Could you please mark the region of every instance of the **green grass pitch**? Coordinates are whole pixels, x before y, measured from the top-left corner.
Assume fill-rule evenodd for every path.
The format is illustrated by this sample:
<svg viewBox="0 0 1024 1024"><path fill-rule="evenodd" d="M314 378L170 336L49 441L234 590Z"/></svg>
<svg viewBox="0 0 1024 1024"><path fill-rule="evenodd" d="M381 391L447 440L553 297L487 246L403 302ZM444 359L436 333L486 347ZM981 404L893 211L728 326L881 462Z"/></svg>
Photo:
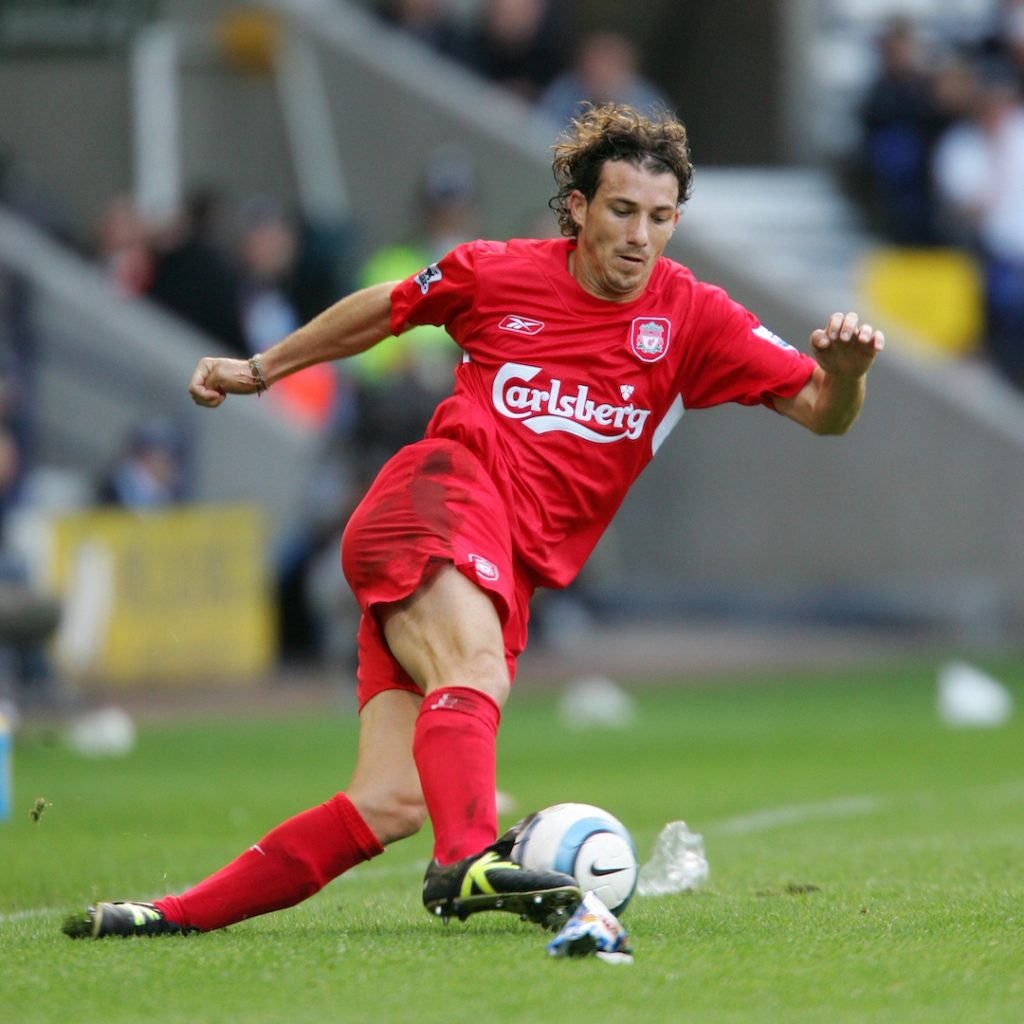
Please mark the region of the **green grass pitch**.
<svg viewBox="0 0 1024 1024"><path fill-rule="evenodd" d="M535 688L512 695L499 740L499 786L528 810L563 800L595 802L617 814L631 830L644 861L662 824L681 817L704 836L712 877L699 893L635 899L623 916L636 953L632 966L548 958L544 933L505 914L482 915L447 927L426 915L419 901L421 874L430 850L429 831L394 847L299 907L211 934L182 938L72 943L58 931L63 915L97 898L152 898L198 880L256 840L280 819L330 795L342 784L353 760L357 727L348 713L142 725L136 750L125 759L83 760L46 731L23 731L17 738L13 819L0 826L0 1019L12 1022L384 1022L808 1022L1014 1022L1024 1020L1024 663L1008 660L986 666L1016 693L1017 715L996 729L951 729L936 717L934 663L633 689L638 713L629 729L566 731L552 695ZM37 823L28 813L40 796L50 803Z"/></svg>

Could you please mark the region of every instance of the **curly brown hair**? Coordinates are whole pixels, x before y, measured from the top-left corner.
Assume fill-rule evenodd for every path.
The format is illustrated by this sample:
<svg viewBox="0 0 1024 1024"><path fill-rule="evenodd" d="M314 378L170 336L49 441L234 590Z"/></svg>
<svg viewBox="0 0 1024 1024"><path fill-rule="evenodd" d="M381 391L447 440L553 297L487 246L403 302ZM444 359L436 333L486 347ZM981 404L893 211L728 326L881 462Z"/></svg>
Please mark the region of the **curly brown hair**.
<svg viewBox="0 0 1024 1024"><path fill-rule="evenodd" d="M690 196L693 172L686 129L682 123L668 111L657 111L649 118L625 105L607 104L585 109L553 146L554 156L552 168L558 191L548 204L556 214L561 232L564 236L575 237L578 229L568 208L569 195L578 190L589 201L593 199L599 185L603 166L607 161L624 160L638 167L674 174L679 186L678 202L681 206Z"/></svg>

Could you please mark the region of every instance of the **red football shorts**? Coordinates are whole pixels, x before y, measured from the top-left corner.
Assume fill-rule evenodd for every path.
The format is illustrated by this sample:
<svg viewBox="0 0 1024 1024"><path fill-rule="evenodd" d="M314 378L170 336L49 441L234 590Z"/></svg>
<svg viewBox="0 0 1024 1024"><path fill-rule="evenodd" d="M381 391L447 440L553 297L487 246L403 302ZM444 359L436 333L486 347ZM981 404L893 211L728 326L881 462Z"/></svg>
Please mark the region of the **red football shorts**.
<svg viewBox="0 0 1024 1024"><path fill-rule="evenodd" d="M526 643L529 599L533 590L524 573L515 572L508 512L493 483L478 459L461 444L445 439L428 439L403 448L385 465L348 522L341 543L342 568L362 610L358 639L359 666L357 694L360 708L383 689L404 689L419 694L421 689L390 654L374 610L376 606L405 599L443 565L450 562L491 597L501 620L510 678L514 678L516 662Z"/></svg>

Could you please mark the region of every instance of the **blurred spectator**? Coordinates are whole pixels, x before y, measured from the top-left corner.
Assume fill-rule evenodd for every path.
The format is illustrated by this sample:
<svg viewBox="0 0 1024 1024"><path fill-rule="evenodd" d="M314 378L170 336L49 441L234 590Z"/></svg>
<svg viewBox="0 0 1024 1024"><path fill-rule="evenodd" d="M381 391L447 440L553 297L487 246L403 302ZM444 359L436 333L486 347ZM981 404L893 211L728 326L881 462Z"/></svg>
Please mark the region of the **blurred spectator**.
<svg viewBox="0 0 1024 1024"><path fill-rule="evenodd" d="M668 105L657 87L640 73L638 50L630 40L617 32L596 32L584 37L580 43L572 67L558 76L541 95L539 105L541 111L562 126L578 116L587 103L597 106L610 102L627 104L644 113Z"/></svg>
<svg viewBox="0 0 1024 1024"><path fill-rule="evenodd" d="M17 373L7 367L0 372L0 708L7 717L16 721L19 708L30 704L51 705L63 697L45 652L45 645L58 625L60 613L59 600L37 591L31 584L28 562L20 551L12 546L8 528L9 520L23 502L23 483L27 468L28 455L16 426L24 402Z"/></svg>
<svg viewBox="0 0 1024 1024"><path fill-rule="evenodd" d="M349 361L357 387L357 413L353 440L358 478L369 483L383 464L401 446L419 438L440 399L450 391L459 351L443 328L423 324ZM378 250L364 266L360 286L410 277L435 261L459 243L475 236L478 220L478 189L475 171L468 158L456 150L442 149L425 165L418 191L414 233L406 240Z"/></svg>
<svg viewBox="0 0 1024 1024"><path fill-rule="evenodd" d="M379 5L378 13L384 21L439 53L462 63L468 63L470 59L470 42L468 34L459 20L452 15L448 0L385 0Z"/></svg>
<svg viewBox="0 0 1024 1024"><path fill-rule="evenodd" d="M948 129L938 143L934 164L936 186L957 238L977 250L984 269L986 297L986 343L995 365L1019 386L1024 386L1024 107L1015 77L998 67L986 69L979 83L973 117Z"/></svg>
<svg viewBox="0 0 1024 1024"><path fill-rule="evenodd" d="M289 293L290 282L298 245L297 229L285 212L274 201L260 198L249 202L241 211L238 253L240 311L247 355L262 351L295 329L303 321Z"/></svg>
<svg viewBox="0 0 1024 1024"><path fill-rule="evenodd" d="M276 601L278 612L279 649L283 662L303 664L323 662L348 668L355 665L354 628L358 621L359 611L348 587L339 582L338 563L341 533L361 492L355 487L351 469L351 455L348 436L341 430L323 435L323 447L305 490L301 525L286 538L276 558Z"/></svg>
<svg viewBox="0 0 1024 1024"><path fill-rule="evenodd" d="M2 544L2 528L6 512L13 502L16 495L21 474L21 461L16 441L12 432L4 425L0 425L0 544Z"/></svg>
<svg viewBox="0 0 1024 1024"><path fill-rule="evenodd" d="M1018 87L1024 90L1024 0L1002 0L996 13L994 31L982 38L975 48L975 59L982 64L1000 63L1017 79Z"/></svg>
<svg viewBox="0 0 1024 1024"><path fill-rule="evenodd" d="M354 290L357 266L354 255L356 234L355 225L348 223L312 222L296 219L297 248L289 280L289 294L304 323L332 304L342 295Z"/></svg>
<svg viewBox="0 0 1024 1024"><path fill-rule="evenodd" d="M172 506L183 500L186 495L186 483L184 439L176 425L163 418L156 417L139 424L133 431L123 451L109 471L101 481L97 490L98 504L145 512Z"/></svg>
<svg viewBox="0 0 1024 1024"><path fill-rule="evenodd" d="M8 513L19 500L28 456L16 425L23 415L24 395L20 387L18 369L9 352L4 352L5 364L0 369L0 551L5 545L4 527Z"/></svg>
<svg viewBox="0 0 1024 1024"><path fill-rule="evenodd" d="M182 215L156 239L155 263L152 283L147 294L153 299L218 340L234 355L247 355L237 300L238 288L237 274L217 234L221 203L220 198L212 192L198 192L189 197Z"/></svg>
<svg viewBox="0 0 1024 1024"><path fill-rule="evenodd" d="M102 211L96 234L96 257L105 269L109 278L119 293L126 296L137 296L146 292L153 282L154 260L144 220L131 196L123 195L112 198Z"/></svg>
<svg viewBox="0 0 1024 1024"><path fill-rule="evenodd" d="M276 403L295 422L323 432L325 452L310 481L303 526L287 540L278 556L275 574L280 652L284 662L308 663L332 654L331 639L335 634L331 619L340 617L337 608L328 609L310 593L307 578L312 561L330 551L336 564L339 532L350 507L347 455L342 413L353 404L334 365L318 364L278 382L265 396L266 401ZM265 349L312 317L337 297L329 269L329 245L322 256L304 247L301 225L272 199L258 196L242 206L239 218L239 298L247 355ZM342 627L350 625L345 617L339 618Z"/></svg>
<svg viewBox="0 0 1024 1024"><path fill-rule="evenodd" d="M0 510L15 495L31 456L34 438L37 359L37 340L32 313L38 296L28 279L8 268L0 267L0 424L13 437L19 454L17 486L4 486Z"/></svg>
<svg viewBox="0 0 1024 1024"><path fill-rule="evenodd" d="M486 78L531 103L535 102L550 83L566 66L566 34L563 21L565 9L557 0L485 0L480 20L470 35L470 66Z"/></svg>
<svg viewBox="0 0 1024 1024"><path fill-rule="evenodd" d="M353 635L359 611L337 568L340 537L349 514L382 464L403 445L420 438L440 399L449 393L460 352L444 329L424 324L345 362L355 390L353 422L336 421L339 430L325 439L325 451L311 481L303 529L291 539L280 561L278 595L283 657L293 661L317 658L344 665L354 661ZM460 242L475 236L478 217L478 188L474 167L461 152L445 148L436 153L423 170L410 237L375 251L362 270L360 285L408 278L439 258Z"/></svg>
<svg viewBox="0 0 1024 1024"><path fill-rule="evenodd" d="M242 209L239 248L239 307L247 355L263 351L297 328L319 310L303 311L294 292L298 281L299 228L295 221L274 201L258 197ZM328 426L335 413L338 394L336 371L329 364L320 364L290 376L267 394L267 399L281 406L289 416L307 426L320 429Z"/></svg>
<svg viewBox="0 0 1024 1024"><path fill-rule="evenodd" d="M36 417L37 335L33 322L33 310L39 298L38 292L28 278L9 267L0 266L0 445L3 449L0 459L0 578L19 587L27 580L27 569L21 557L8 548L3 529L9 513L21 502L23 482L32 460ZM66 225L62 206L27 179L13 155L0 151L0 203L38 229L69 245L71 234ZM41 668L45 662L38 648L16 647L11 656L23 681L34 681L49 674ZM20 601L30 610L38 599L27 593ZM4 625L0 620L0 636Z"/></svg>
<svg viewBox="0 0 1024 1024"><path fill-rule="evenodd" d="M939 61L932 75L932 87L938 126L936 138L952 125L970 117L975 105L977 85L977 75L974 62L963 54L951 53Z"/></svg>
<svg viewBox="0 0 1024 1024"><path fill-rule="evenodd" d="M877 228L897 244L925 245L935 242L933 190L931 180L931 155L940 126L940 113L932 83L927 70L930 61L919 33L910 19L898 18L889 23L878 43L880 71L868 91L860 113L863 133L863 163L870 206Z"/></svg>

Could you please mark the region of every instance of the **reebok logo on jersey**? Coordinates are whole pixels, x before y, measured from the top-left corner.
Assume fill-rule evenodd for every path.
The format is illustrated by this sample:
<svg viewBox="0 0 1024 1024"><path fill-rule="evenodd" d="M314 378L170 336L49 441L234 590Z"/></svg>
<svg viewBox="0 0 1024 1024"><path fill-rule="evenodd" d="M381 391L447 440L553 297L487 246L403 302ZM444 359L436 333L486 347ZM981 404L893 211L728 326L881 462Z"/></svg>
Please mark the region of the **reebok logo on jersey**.
<svg viewBox="0 0 1024 1024"><path fill-rule="evenodd" d="M595 443L610 443L626 439L636 440L642 433L651 410L637 408L631 403L616 405L598 402L590 398L590 385L578 384L573 392L557 378L552 378L547 388L527 386L543 368L526 364L508 363L501 367L495 376L492 388L492 401L497 411L507 418L520 420L537 435L555 431L565 432Z"/></svg>
<svg viewBox="0 0 1024 1024"><path fill-rule="evenodd" d="M512 332L531 335L536 334L544 328L545 324L537 320L517 315L508 315L502 319L498 326L501 329Z"/></svg>

